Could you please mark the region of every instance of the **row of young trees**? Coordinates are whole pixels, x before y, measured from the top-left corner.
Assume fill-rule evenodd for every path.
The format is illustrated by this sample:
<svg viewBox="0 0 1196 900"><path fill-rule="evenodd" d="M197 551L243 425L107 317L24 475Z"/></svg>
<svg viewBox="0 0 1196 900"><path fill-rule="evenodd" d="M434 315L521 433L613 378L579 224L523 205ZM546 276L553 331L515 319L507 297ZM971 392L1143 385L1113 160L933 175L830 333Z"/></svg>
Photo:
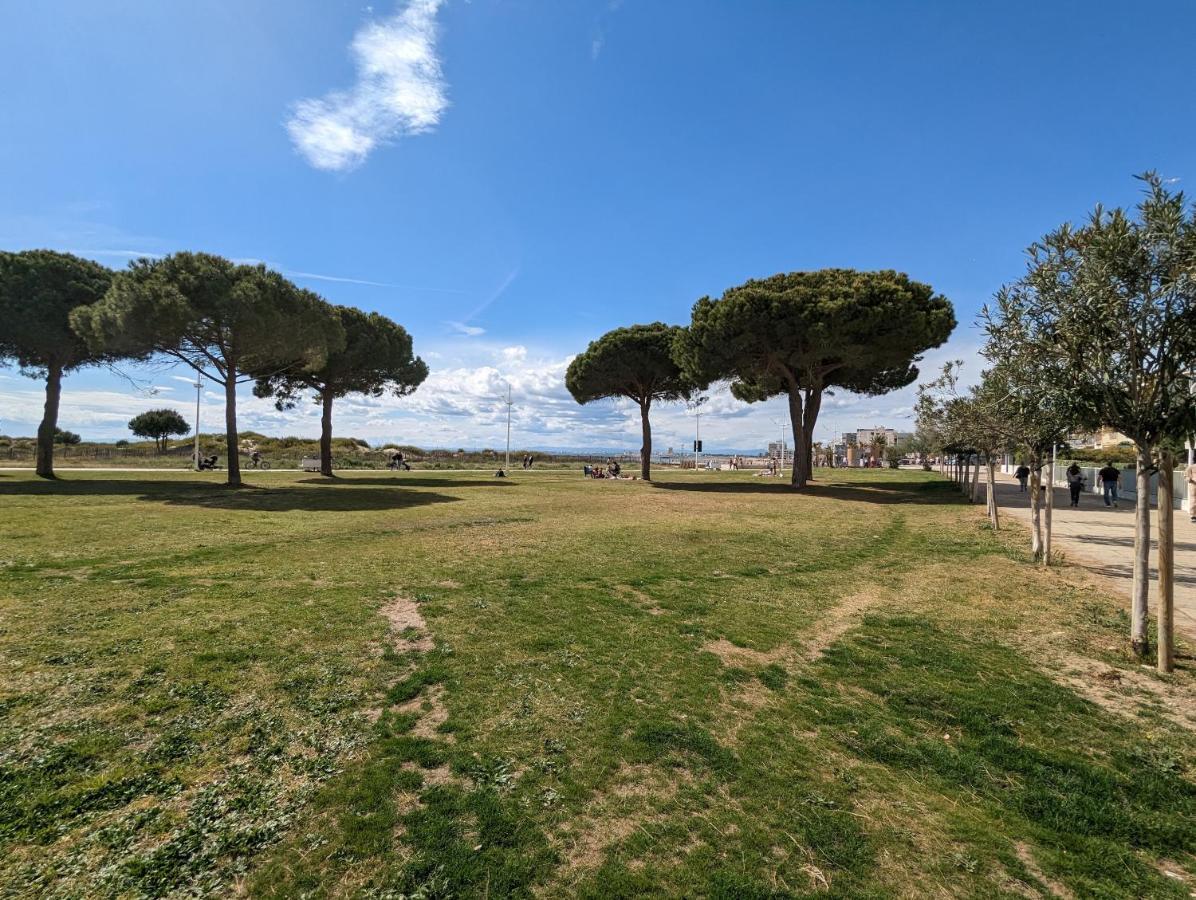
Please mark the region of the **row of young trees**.
<svg viewBox="0 0 1196 900"><path fill-rule="evenodd" d="M651 432L649 414L653 401L687 400L716 381L730 381L733 396L751 403L777 396L787 397L795 442L791 485L802 490L812 477L814 431L824 395L838 388L875 396L914 382L922 352L945 343L956 323L950 302L930 287L895 271L862 272L842 268L774 275L731 288L719 298L702 297L694 306L688 327L658 323L619 328L605 334L570 362L565 384L579 404L605 398L626 398L639 405L643 434L641 473L650 480Z"/></svg>
<svg viewBox="0 0 1196 900"><path fill-rule="evenodd" d="M1173 472L1179 452L1196 429L1196 404L1193 392L1196 363L1196 211L1154 171L1142 175L1145 193L1135 210L1096 208L1081 226L1063 225L1029 247L1026 275L1000 290L980 315L987 342L982 353L990 365L975 388L960 390L957 364L949 365L939 378L920 389L918 424L920 434L964 467L962 481L968 484L967 461L973 458L987 463L990 513L995 528L998 524L992 476L998 456L1010 451L1022 452L1031 471L1032 551L1047 566L1051 562L1050 521L1053 491L1046 491L1046 510L1040 509L1040 478L1054 448L1074 430L1110 426L1133 440L1136 452L1136 507L1130 644L1139 656L1149 653L1148 618L1151 477L1158 472L1158 669L1173 669Z"/></svg>
<svg viewBox="0 0 1196 900"><path fill-rule="evenodd" d="M0 359L16 360L25 374L45 379L45 412L38 432L37 471L42 477L53 478L53 449L63 375L81 367L160 358L181 362L224 390L229 486L240 486L236 394L239 383L253 382L255 395L274 398L280 408L292 407L303 394L313 395L322 408L321 472L331 477L331 421L333 400L350 393L406 395L426 379L429 370L414 354L411 337L403 327L380 315L329 303L264 266L239 264L212 254L183 252L157 259L140 259L118 273L90 260L47 250L0 252Z"/></svg>

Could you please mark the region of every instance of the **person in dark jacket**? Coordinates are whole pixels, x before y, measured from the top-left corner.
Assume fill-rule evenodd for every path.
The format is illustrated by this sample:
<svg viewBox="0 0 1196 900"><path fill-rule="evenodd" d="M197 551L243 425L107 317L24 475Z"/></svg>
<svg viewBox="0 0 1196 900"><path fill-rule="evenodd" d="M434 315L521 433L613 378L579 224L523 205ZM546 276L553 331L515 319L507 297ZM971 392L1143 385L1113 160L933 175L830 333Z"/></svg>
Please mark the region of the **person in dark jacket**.
<svg viewBox="0 0 1196 900"><path fill-rule="evenodd" d="M1102 485L1103 498L1106 506L1117 508L1118 494L1118 487L1121 473L1110 460L1098 473L1098 477Z"/></svg>
<svg viewBox="0 0 1196 900"><path fill-rule="evenodd" d="M1015 470L1015 474L1020 486L1020 492L1026 492L1027 488L1027 481L1031 473L1029 467L1023 464Z"/></svg>

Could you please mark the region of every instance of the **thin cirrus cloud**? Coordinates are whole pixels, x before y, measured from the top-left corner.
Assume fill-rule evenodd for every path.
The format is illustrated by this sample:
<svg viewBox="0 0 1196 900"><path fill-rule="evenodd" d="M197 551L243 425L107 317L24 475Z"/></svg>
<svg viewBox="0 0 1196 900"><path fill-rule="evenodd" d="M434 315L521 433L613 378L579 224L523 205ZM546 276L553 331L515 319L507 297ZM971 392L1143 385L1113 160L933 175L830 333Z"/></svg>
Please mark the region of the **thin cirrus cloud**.
<svg viewBox="0 0 1196 900"><path fill-rule="evenodd" d="M298 152L316 169L343 173L357 167L379 146L399 137L423 133L435 128L448 105L440 62L436 50L437 25L436 16L444 0L409 0L391 18L368 23L356 32L351 45L358 81L348 90L334 90L323 97L299 100L285 126Z"/></svg>

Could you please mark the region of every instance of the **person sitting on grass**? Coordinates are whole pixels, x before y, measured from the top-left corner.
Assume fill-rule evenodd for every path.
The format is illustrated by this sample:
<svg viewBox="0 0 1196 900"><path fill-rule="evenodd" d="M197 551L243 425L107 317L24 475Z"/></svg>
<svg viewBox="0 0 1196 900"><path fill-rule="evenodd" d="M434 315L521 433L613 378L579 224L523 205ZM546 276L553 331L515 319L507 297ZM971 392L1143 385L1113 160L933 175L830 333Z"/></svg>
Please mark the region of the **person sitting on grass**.
<svg viewBox="0 0 1196 900"><path fill-rule="evenodd" d="M616 478L620 478L621 468L620 464L616 461L612 461L610 465L610 471L611 477Z"/></svg>

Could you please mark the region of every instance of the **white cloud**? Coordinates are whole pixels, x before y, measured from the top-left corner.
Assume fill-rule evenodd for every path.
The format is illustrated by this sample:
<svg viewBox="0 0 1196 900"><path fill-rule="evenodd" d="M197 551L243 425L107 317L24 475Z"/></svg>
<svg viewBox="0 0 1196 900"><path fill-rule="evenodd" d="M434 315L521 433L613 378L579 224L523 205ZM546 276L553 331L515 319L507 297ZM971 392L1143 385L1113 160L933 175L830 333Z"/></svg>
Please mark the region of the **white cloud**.
<svg viewBox="0 0 1196 900"><path fill-rule="evenodd" d="M286 126L295 147L313 167L331 171L348 171L361 164L378 145L398 137L426 132L435 127L448 105L440 62L436 52L436 15L444 0L411 0L389 19L371 22L356 32L351 47L357 71L357 83L349 90L331 92L324 97L299 100Z"/></svg>
<svg viewBox="0 0 1196 900"><path fill-rule="evenodd" d="M421 355L442 359L415 393L403 398L351 395L337 400L334 410L334 433L364 439L376 445L392 440L427 447L501 447L505 446L507 384L512 393L512 445L514 449L636 449L640 443L639 409L629 401L609 400L578 406L563 383L571 357L524 345L487 345L484 340L455 343ZM134 414L159 405L177 408L190 423L194 413L193 375L178 368L160 381L176 383L176 396L149 397L94 369L69 376L63 393L61 426L81 433L86 439L111 440L129 436L126 423ZM789 419L784 397L749 405L733 398L724 384L707 391L710 400L702 406L701 433L707 449L751 451L778 437L779 423ZM881 424L903 431L912 430L916 388L912 385L887 395L870 398L839 391L824 398L815 438L822 441L857 428ZM278 411L270 400L255 398L244 385L237 401L240 428L275 435L318 436L321 411L316 403L303 401L292 410ZM6 434L33 435L45 396L38 381L18 378L12 368L0 370L0 424ZM654 443L660 449L689 447L695 432L694 416L681 403L653 405L652 416ZM965 359L965 381L981 371L977 335L967 333L929 354L920 367L923 381L934 377L945 359ZM217 387L205 383L202 404L203 431L223 429L223 395Z"/></svg>

